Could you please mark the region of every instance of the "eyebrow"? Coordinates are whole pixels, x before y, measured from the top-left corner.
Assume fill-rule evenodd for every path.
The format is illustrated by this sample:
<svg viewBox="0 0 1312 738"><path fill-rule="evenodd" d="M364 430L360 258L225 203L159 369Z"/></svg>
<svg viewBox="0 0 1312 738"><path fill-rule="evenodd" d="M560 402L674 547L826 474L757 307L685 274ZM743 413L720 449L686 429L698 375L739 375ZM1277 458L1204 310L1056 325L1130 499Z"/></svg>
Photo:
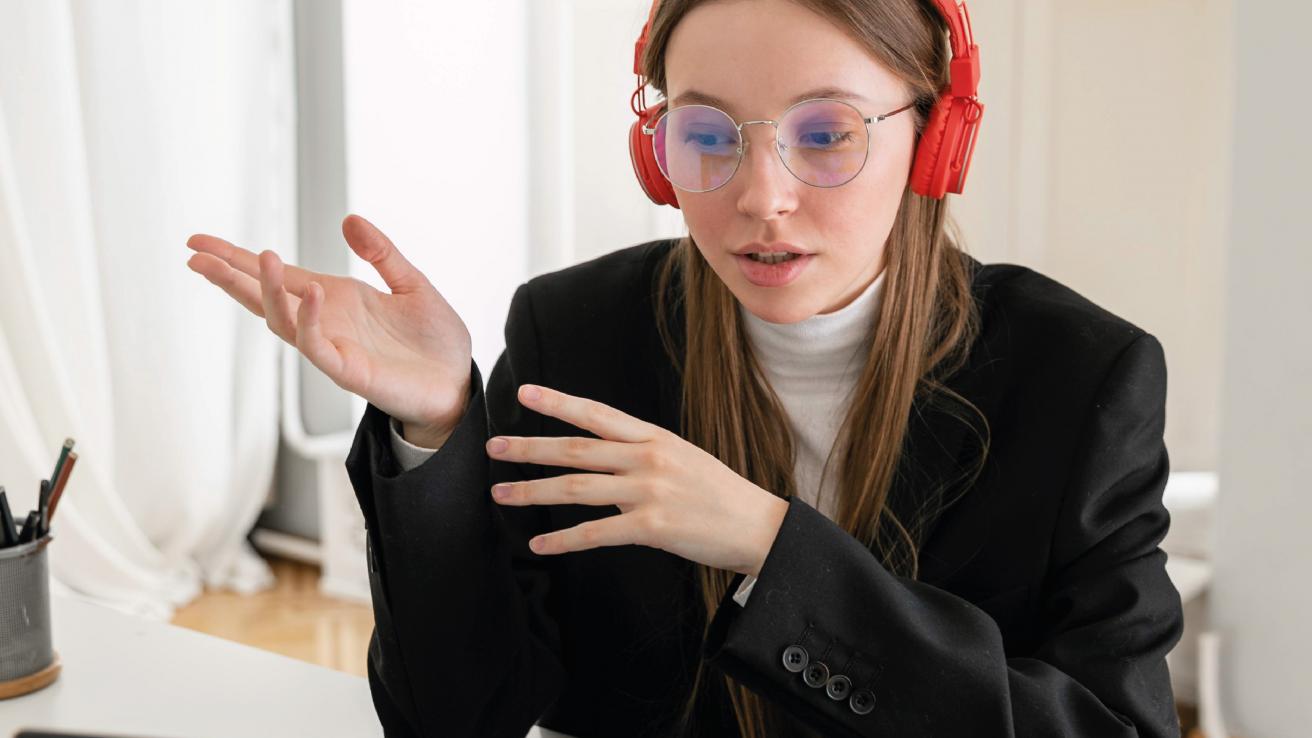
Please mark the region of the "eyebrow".
<svg viewBox="0 0 1312 738"><path fill-rule="evenodd" d="M871 102L867 97L840 87L827 86L813 89L798 95L788 102L790 106L804 100L816 98L827 98L843 100L856 100ZM732 106L725 100L694 89L689 89L676 96L670 103L673 108L683 104L704 104L727 110Z"/></svg>

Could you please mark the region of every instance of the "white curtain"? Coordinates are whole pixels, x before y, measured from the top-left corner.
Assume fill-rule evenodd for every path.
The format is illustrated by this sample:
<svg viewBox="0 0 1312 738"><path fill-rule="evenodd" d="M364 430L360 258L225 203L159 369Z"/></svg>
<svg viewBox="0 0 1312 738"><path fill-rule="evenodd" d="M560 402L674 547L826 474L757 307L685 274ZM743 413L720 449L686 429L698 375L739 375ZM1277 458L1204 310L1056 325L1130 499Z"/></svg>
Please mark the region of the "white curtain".
<svg viewBox="0 0 1312 738"><path fill-rule="evenodd" d="M39 479L49 477L63 440L73 436L80 456L55 519L50 554L54 579L65 588L129 611L165 618L207 585L253 592L272 583L270 571L245 540L271 485L278 435L277 339L256 319L186 266L190 233L218 233L250 248L272 248L288 259L295 235L293 51L289 0L116 1L0 0L0 477L18 517L35 506Z"/></svg>

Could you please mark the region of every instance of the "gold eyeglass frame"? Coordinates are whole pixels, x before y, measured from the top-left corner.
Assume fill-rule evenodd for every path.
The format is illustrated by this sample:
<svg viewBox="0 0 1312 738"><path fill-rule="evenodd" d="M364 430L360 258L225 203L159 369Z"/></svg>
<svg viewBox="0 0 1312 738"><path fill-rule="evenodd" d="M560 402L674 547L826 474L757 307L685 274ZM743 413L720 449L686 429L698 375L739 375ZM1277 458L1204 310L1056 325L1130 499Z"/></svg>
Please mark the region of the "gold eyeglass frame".
<svg viewBox="0 0 1312 738"><path fill-rule="evenodd" d="M798 180L809 186L825 189L840 187L852 181L862 172L869 158L871 135L871 126L913 107L914 101L895 110L877 116L864 116L861 111L849 102L832 98L810 98L793 104L783 112L778 120L750 120L739 123L725 111L710 105L697 104L666 108L651 127L642 125L643 132L652 137L652 149L661 174L675 187L687 192L696 193L712 192L728 185L740 168L747 148L750 144L743 132L745 126L753 124L770 124L775 127L775 148L785 169ZM837 185L816 185L803 179L788 166L778 135L779 125L795 108L815 102L831 102L841 104L855 111L865 125L866 134L865 149L861 166L847 179ZM665 117L675 110L695 107L706 108L720 113L734 125L738 137L737 158L733 171L716 187L704 190L689 190L675 183L660 165L661 157L656 148L655 133Z"/></svg>

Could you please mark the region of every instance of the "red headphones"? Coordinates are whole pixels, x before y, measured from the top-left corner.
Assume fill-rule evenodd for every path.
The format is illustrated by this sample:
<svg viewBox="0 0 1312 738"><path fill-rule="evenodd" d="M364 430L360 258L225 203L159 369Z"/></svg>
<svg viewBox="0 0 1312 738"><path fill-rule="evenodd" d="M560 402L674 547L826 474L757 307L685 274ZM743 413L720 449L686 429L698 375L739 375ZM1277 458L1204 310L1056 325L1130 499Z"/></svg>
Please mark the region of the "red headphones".
<svg viewBox="0 0 1312 738"><path fill-rule="evenodd" d="M949 83L940 93L921 135L909 180L913 192L929 198L941 198L948 192L961 193L972 156L984 105L976 98L980 73L978 45L974 43L968 11L964 0L932 0L932 4L946 20L950 30L952 56ZM631 107L639 119L631 125L629 140L630 156L640 185L649 198L658 205L678 206L673 187L660 170L656 160L651 136L642 129L658 119L666 105L663 101L652 108L647 107L644 94L647 81L643 75L642 62L651 25L661 1L654 0L649 16L635 45L634 71L638 78L638 86L631 98Z"/></svg>

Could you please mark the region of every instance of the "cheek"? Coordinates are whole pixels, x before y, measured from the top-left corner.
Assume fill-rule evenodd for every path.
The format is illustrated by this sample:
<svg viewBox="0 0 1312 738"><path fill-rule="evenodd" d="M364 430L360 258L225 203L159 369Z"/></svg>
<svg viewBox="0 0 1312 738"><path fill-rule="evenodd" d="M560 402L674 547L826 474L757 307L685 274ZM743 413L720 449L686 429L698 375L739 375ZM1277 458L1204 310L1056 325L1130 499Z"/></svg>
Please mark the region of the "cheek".
<svg viewBox="0 0 1312 738"><path fill-rule="evenodd" d="M864 181L865 188L881 202L886 203L891 199L895 208L909 180L912 159L914 158L916 141L913 128L908 127L888 139L872 142L872 147L865 169L857 181Z"/></svg>
<svg viewBox="0 0 1312 738"><path fill-rule="evenodd" d="M860 175L841 190L846 190L833 202L843 215L842 221L850 228L860 229L867 233L888 232L895 217L908 183L915 142L912 129L907 129L893 141L887 140L870 152L870 157Z"/></svg>
<svg viewBox="0 0 1312 738"><path fill-rule="evenodd" d="M812 214L810 219L824 236L825 240L835 244L855 245L869 242L881 246L895 219L906 183L906 177L889 177L886 172L878 176L860 177L842 188L815 193L804 205Z"/></svg>
<svg viewBox="0 0 1312 738"><path fill-rule="evenodd" d="M727 238L731 238L736 231L743 231L742 224L737 221L742 217L738 211L734 200L727 196L728 189L717 192L686 195L682 193L678 194L681 212L690 233L699 244L717 248L737 246L737 244L720 243Z"/></svg>
<svg viewBox="0 0 1312 738"><path fill-rule="evenodd" d="M726 188L714 193L685 193L679 192L676 196L679 200L680 208L686 221L693 227L698 224L707 224L726 221L736 212L733 202L723 196L728 190Z"/></svg>

